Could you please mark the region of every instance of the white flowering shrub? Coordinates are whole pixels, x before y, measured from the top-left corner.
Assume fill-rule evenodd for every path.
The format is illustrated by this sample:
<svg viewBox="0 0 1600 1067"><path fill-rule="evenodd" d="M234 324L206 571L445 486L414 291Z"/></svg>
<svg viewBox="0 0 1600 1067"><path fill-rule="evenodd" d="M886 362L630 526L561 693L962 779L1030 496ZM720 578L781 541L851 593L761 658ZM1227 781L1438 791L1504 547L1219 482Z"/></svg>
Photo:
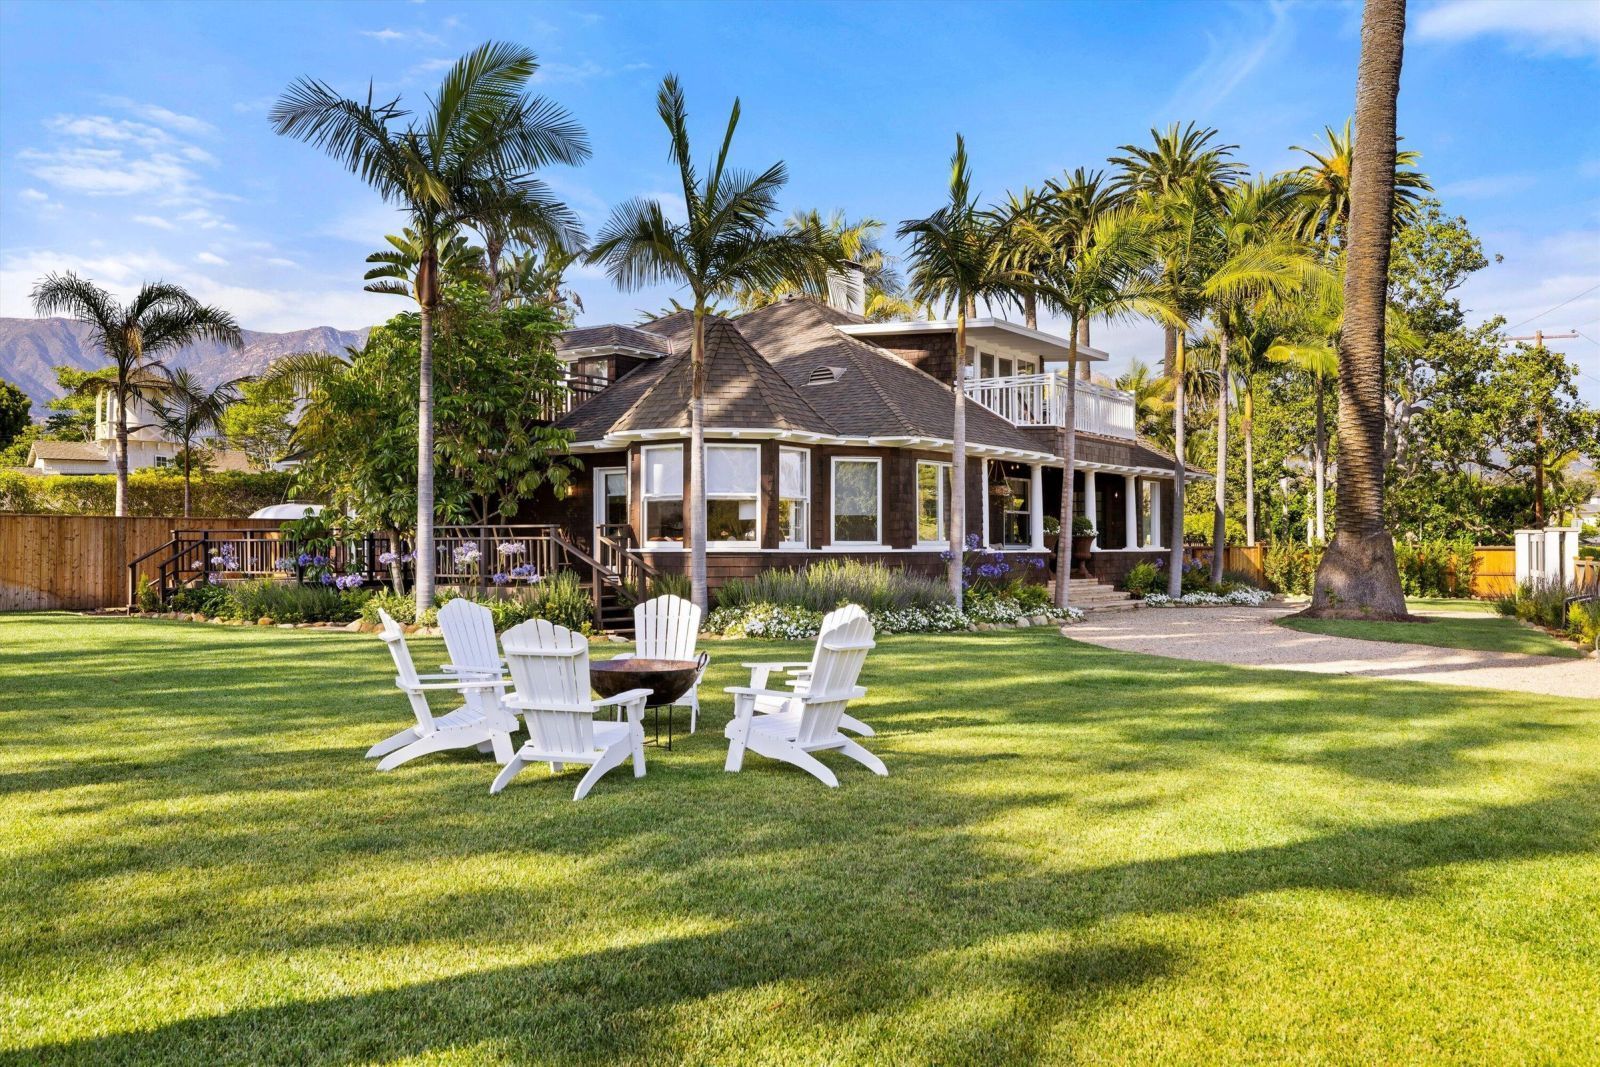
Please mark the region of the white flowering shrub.
<svg viewBox="0 0 1600 1067"><path fill-rule="evenodd" d="M1176 598L1163 594L1148 594L1142 602L1149 607L1202 606L1260 606L1274 599L1274 594L1263 590L1247 587L1241 587L1224 594L1202 591L1188 593Z"/></svg>
<svg viewBox="0 0 1600 1067"><path fill-rule="evenodd" d="M894 608L868 613L875 630L879 634L939 633L965 631L970 625L984 623L1014 623L1035 613L1056 619L1062 617L1056 608L1031 613L1010 599L987 599L970 603L967 612L959 611L952 605ZM705 620L705 632L731 637L747 637L780 640L804 640L816 638L824 613L800 607L759 603L714 609ZM1066 617L1074 623L1083 619L1083 611L1068 607Z"/></svg>

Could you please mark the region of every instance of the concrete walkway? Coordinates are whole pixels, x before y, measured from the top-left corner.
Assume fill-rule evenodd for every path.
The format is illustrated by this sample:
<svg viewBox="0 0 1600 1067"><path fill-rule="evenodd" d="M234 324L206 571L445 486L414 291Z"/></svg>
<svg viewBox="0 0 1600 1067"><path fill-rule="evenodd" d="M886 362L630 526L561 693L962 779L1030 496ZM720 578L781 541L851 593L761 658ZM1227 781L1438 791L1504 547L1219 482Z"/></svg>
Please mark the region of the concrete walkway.
<svg viewBox="0 0 1600 1067"><path fill-rule="evenodd" d="M1299 608L1277 606L1264 608L1151 608L1133 612L1090 615L1085 622L1062 628L1064 636L1113 649L1210 662L1498 689L1586 700L1600 708L1600 661L1431 647L1309 634L1273 624Z"/></svg>

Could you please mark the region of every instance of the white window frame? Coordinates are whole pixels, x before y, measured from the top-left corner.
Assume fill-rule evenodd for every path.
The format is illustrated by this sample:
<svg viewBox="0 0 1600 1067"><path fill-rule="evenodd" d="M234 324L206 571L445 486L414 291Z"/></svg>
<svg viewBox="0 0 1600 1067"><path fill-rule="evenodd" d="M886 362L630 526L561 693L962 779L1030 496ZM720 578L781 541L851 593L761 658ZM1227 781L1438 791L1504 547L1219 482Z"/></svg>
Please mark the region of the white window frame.
<svg viewBox="0 0 1600 1067"><path fill-rule="evenodd" d="M913 509L914 523L917 529L917 546L927 548L949 548L949 509L953 476L951 462L918 459L916 463L916 474L913 484ZM920 531L920 469L925 466L932 467L940 471L941 477L937 478L939 520L946 533L944 538L930 541L922 539Z"/></svg>
<svg viewBox="0 0 1600 1067"><path fill-rule="evenodd" d="M678 462L681 470L684 454L684 446L680 444L643 446L640 451L641 507L641 529L639 533L641 543L647 546L668 548L687 547L686 541L650 540L649 506L653 501L671 501L674 497L669 494L652 494L649 489L650 452L678 452ZM684 493L681 489L677 497L684 511L685 527L687 533L687 504L684 498ZM688 477L682 477L686 490Z"/></svg>
<svg viewBox="0 0 1600 1067"><path fill-rule="evenodd" d="M804 507L804 514L800 523L800 540L787 540L785 536L787 531L782 528L780 519L779 548L800 549L809 547L809 535L811 515L811 450L803 448L779 447L779 458L778 475L774 489L780 502L786 500L799 502ZM795 453L803 458L802 496L784 496L782 488L782 458L784 453Z"/></svg>
<svg viewBox="0 0 1600 1067"><path fill-rule="evenodd" d="M882 547L883 517L883 464L881 456L833 456L830 461L829 506L830 511L829 540L830 545L845 547ZM837 468L840 463L870 463L876 467L877 489L877 505L875 517L875 535L873 540L845 541L837 540Z"/></svg>
<svg viewBox="0 0 1600 1067"><path fill-rule="evenodd" d="M708 501L714 499L752 501L755 506L756 522L755 539L747 541L715 541L708 538L707 547L729 548L747 551L758 550L762 544L763 526L760 488L761 474L760 445L716 441L706 443L708 469L710 452L714 449L747 451L755 454L755 484L751 493L713 493L708 490L706 496Z"/></svg>

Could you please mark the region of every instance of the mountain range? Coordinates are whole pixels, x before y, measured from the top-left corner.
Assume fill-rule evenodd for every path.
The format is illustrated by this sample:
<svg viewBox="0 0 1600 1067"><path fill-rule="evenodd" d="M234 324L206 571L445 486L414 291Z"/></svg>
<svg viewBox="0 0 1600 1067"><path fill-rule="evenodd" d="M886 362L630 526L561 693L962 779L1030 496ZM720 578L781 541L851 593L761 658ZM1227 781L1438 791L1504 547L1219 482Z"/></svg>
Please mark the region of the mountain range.
<svg viewBox="0 0 1600 1067"><path fill-rule="evenodd" d="M64 365L91 371L108 365L105 356L89 342L90 328L72 320L57 318L0 318L0 377L17 385L35 402L34 418L42 418L44 402L62 394L53 368ZM298 352L321 351L343 355L346 348L362 346L370 329L348 331L327 327L278 333L243 330L243 347L234 350L216 342L203 342L180 350L163 360L168 369L188 368L210 384L246 375L260 374L275 358Z"/></svg>

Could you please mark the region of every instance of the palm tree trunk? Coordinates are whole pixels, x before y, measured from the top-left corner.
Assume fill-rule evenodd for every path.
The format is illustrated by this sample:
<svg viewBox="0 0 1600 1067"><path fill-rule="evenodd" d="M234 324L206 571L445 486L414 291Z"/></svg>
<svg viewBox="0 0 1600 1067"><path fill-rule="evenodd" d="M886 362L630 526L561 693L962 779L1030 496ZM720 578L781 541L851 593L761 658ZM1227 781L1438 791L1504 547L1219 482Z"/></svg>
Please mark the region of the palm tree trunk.
<svg viewBox="0 0 1600 1067"><path fill-rule="evenodd" d="M1219 331L1219 389L1216 416L1216 463L1214 492L1211 578L1212 584L1220 584L1224 575L1226 544L1227 459L1229 403L1229 332L1224 328Z"/></svg>
<svg viewBox="0 0 1600 1067"><path fill-rule="evenodd" d="M1318 567L1308 616L1409 619L1399 579L1392 538L1384 526L1384 377L1386 292L1391 245L1397 98L1403 55L1406 0L1365 0L1357 84L1356 139L1352 152L1351 205L1344 296L1345 315L1340 337L1338 432L1340 443L1340 481L1336 502L1337 531Z"/></svg>
<svg viewBox="0 0 1600 1067"><path fill-rule="evenodd" d="M1318 541L1326 543L1325 511L1327 456L1325 409L1325 386L1322 375L1315 376L1315 424L1313 448L1313 461L1316 499L1315 504L1315 534Z"/></svg>
<svg viewBox="0 0 1600 1067"><path fill-rule="evenodd" d="M191 446L186 443L184 458L184 472L183 514L186 519L191 516L191 479L192 457Z"/></svg>
<svg viewBox="0 0 1600 1067"><path fill-rule="evenodd" d="M704 355L704 319L706 312L706 300L697 296L694 309L691 349L691 404L690 467L688 493L690 502L689 530L691 594L693 602L704 611L708 608L706 506L704 479L705 446L704 437L704 398L705 378Z"/></svg>
<svg viewBox="0 0 1600 1067"><path fill-rule="evenodd" d="M966 409L963 373L966 357L966 300L959 302L955 336L956 356L953 369L952 487L949 528L950 559L947 570L947 580L957 609L961 611L963 604L963 573L966 532L967 481L966 474Z"/></svg>
<svg viewBox="0 0 1600 1067"><path fill-rule="evenodd" d="M485 254L489 277L489 309L496 312L501 309L503 296L502 280L500 276L499 263L505 242L497 236L487 236L485 242Z"/></svg>
<svg viewBox="0 0 1600 1067"><path fill-rule="evenodd" d="M1175 598L1182 594L1181 583L1184 552L1185 466L1185 444L1186 392L1185 388L1184 345L1182 333L1177 333L1172 362L1174 394L1174 480L1172 514L1172 540L1169 557L1168 595Z"/></svg>
<svg viewBox="0 0 1600 1067"><path fill-rule="evenodd" d="M1254 480L1253 449L1253 382L1247 378L1244 396L1244 407L1241 427L1244 447L1246 510L1246 531L1247 545L1252 548L1257 544Z"/></svg>
<svg viewBox="0 0 1600 1067"><path fill-rule="evenodd" d="M1069 363L1067 379L1067 400L1064 420L1062 452L1063 458L1063 479L1060 503L1060 530L1058 535L1055 601L1057 608L1068 608L1071 574L1072 528L1075 505L1074 487L1076 434L1075 428L1076 376L1077 371L1078 339L1077 322L1073 320L1069 334Z"/></svg>
<svg viewBox="0 0 1600 1067"><path fill-rule="evenodd" d="M1025 324L1029 329L1037 329L1037 294L1031 291L1023 293L1023 309Z"/></svg>
<svg viewBox="0 0 1600 1067"><path fill-rule="evenodd" d="M1088 317L1079 321L1076 333L1076 343L1079 348L1089 347L1091 343L1090 338L1090 327ZM1090 380L1092 370L1090 362L1085 358L1078 367L1077 374L1080 379L1086 381Z"/></svg>
<svg viewBox="0 0 1600 1067"><path fill-rule="evenodd" d="M1175 369L1178 363L1177 346L1178 330L1169 326L1164 329L1164 348L1163 371L1165 377L1169 379L1173 378L1175 374Z"/></svg>
<svg viewBox="0 0 1600 1067"><path fill-rule="evenodd" d="M128 501L128 448L127 395L125 391L118 394L118 416L116 434L116 452L115 459L116 475L114 512L117 517L126 516Z"/></svg>
<svg viewBox="0 0 1600 1067"><path fill-rule="evenodd" d="M432 606L435 589L435 557L433 524L434 498L433 355L433 308L428 300L420 303L420 339L418 429L417 527L414 548L415 604L418 620Z"/></svg>

